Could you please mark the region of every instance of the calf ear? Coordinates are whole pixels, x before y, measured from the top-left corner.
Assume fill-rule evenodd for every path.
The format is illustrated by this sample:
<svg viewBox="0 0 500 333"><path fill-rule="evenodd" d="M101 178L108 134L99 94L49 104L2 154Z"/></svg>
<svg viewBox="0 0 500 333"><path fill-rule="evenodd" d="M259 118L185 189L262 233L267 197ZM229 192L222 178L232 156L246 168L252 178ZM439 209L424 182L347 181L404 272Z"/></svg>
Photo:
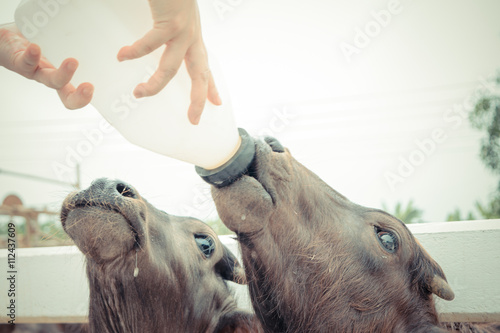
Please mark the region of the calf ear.
<svg viewBox="0 0 500 333"><path fill-rule="evenodd" d="M421 257L418 261L424 262L420 264L424 278L424 282L426 286L426 289L430 291L442 299L450 301L454 299L455 296L453 291L447 282L444 273L439 265L432 258L429 254L422 246L420 242L415 238L417 244L420 249L421 253Z"/></svg>
<svg viewBox="0 0 500 333"><path fill-rule="evenodd" d="M441 278L439 275L435 274L429 284L429 289L436 295L441 298L449 301L453 300L455 296L453 291L445 279Z"/></svg>
<svg viewBox="0 0 500 333"><path fill-rule="evenodd" d="M240 284L246 284L246 277L243 269L234 255L224 244L223 247L223 256L219 262L215 266L215 270L223 279L234 282Z"/></svg>
<svg viewBox="0 0 500 333"><path fill-rule="evenodd" d="M214 332L219 333L258 333L263 332L261 326L253 314L243 311L235 311L221 317L219 321L218 325Z"/></svg>

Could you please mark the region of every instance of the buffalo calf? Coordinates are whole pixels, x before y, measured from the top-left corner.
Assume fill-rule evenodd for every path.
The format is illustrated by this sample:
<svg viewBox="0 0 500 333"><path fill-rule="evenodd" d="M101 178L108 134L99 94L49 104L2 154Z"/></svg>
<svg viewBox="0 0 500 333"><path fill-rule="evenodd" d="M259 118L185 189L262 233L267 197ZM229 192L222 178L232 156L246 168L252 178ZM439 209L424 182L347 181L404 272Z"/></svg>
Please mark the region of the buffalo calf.
<svg viewBox="0 0 500 333"><path fill-rule="evenodd" d="M98 179L86 190L70 194L63 203L61 218L64 229L86 257L90 294L89 325L91 332L242 332L258 332L259 327L253 315L238 309L235 301L224 280L245 283L244 272L233 255L219 240L216 234L209 226L194 218L173 216L157 209L143 199L133 187L123 182Z"/></svg>
<svg viewBox="0 0 500 333"><path fill-rule="evenodd" d="M256 142L256 155L248 173L229 186L221 188L212 187L212 192L219 214L224 223L237 234L240 243L253 306L266 331L295 333L312 332L440 332L432 293L446 300L454 299L454 295L441 268L420 245L402 222L384 211L363 207L352 202L337 192L292 157L289 151L273 138Z"/></svg>

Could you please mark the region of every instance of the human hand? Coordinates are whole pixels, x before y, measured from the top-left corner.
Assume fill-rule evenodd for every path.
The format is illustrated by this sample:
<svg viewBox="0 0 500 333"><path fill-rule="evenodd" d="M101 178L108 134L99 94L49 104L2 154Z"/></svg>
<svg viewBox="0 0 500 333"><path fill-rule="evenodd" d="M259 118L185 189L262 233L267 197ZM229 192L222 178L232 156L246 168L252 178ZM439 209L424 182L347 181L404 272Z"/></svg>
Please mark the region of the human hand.
<svg viewBox="0 0 500 333"><path fill-rule="evenodd" d="M82 83L75 89L73 85L69 83L78 66L77 60L73 58L68 58L63 61L59 68L55 68L46 58L42 56L40 47L38 45L31 43L23 37L14 24L9 24L0 27L0 65L29 79L35 80L51 88L55 89L66 108L71 109L76 109L84 107L91 101L94 88L92 84L88 83Z"/></svg>
<svg viewBox="0 0 500 333"><path fill-rule="evenodd" d="M119 61L135 59L150 53L165 44L166 48L162 55L158 69L147 82L137 85L133 94L137 98L155 95L164 88L177 72L184 58L187 69L192 81L191 92L191 102L188 112L188 118L192 124L198 124L207 98L215 105L222 104L209 67L206 49L202 39L201 28L198 8L196 0L149 0L154 23L153 28L133 44L122 48L117 55Z"/></svg>

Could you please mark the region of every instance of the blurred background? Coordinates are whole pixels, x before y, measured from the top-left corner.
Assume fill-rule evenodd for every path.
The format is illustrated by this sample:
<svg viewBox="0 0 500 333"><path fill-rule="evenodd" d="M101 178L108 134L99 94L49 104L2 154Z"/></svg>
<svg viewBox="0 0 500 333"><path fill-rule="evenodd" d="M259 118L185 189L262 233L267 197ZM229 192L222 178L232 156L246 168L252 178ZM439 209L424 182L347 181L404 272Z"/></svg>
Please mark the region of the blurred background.
<svg viewBox="0 0 500 333"><path fill-rule="evenodd" d="M223 79L229 90L222 102L232 103L237 125L255 136L270 135L277 137L301 163L319 175L324 181L356 203L387 210L409 223L500 217L499 158L500 115L498 71L500 67L500 3L493 0L463 1L325 1L204 0L199 2L205 43L224 74L214 78L220 83ZM35 235L26 245L52 245L65 243L57 214L66 195L77 188L85 188L98 177L118 178L130 183L151 203L170 214L194 216L213 224L221 234L227 232L219 224L208 186L196 174L192 165L146 151L129 143L115 131L92 136L103 118L91 105L80 110L66 110L53 90L0 68L0 201L6 199L0 210L0 231L5 232L8 220L18 222L19 230ZM18 1L4 1L0 6L0 24L12 21Z"/></svg>

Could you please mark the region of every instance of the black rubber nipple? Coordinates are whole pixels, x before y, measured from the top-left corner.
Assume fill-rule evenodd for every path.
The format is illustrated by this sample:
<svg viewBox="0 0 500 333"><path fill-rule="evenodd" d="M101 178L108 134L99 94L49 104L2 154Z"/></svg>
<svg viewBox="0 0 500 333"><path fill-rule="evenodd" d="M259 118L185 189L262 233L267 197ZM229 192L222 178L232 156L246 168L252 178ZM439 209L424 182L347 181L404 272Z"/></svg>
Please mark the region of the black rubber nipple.
<svg viewBox="0 0 500 333"><path fill-rule="evenodd" d="M243 175L248 169L255 155L255 142L244 129L240 128L238 129L241 139L241 144L238 150L231 159L216 169L208 170L195 165L195 169L199 176L208 183L218 188L230 185L232 183Z"/></svg>

